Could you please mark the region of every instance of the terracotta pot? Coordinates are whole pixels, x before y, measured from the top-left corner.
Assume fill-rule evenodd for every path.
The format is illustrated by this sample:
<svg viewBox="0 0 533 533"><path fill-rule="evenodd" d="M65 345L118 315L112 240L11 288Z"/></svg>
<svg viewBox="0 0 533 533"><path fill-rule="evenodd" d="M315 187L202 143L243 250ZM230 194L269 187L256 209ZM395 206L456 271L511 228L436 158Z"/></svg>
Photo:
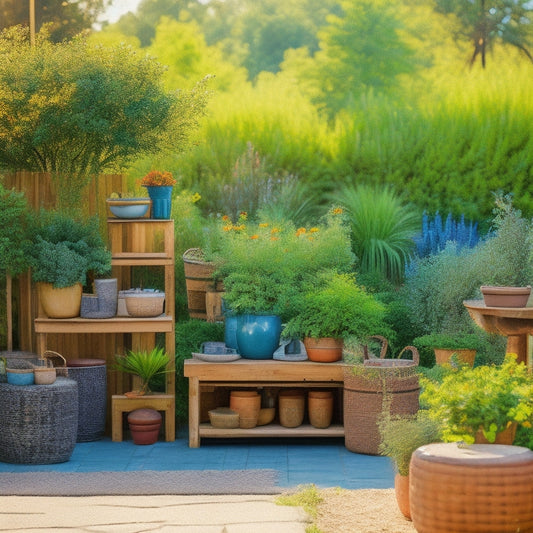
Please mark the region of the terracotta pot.
<svg viewBox="0 0 533 533"><path fill-rule="evenodd" d="M157 442L160 430L162 419L162 417L160 413L154 409L138 409L129 413L128 417L128 421L134 444L141 445L148 445Z"/></svg>
<svg viewBox="0 0 533 533"><path fill-rule="evenodd" d="M41 282L37 284L38 288L40 303L46 315L50 318L71 318L79 316L80 312L82 292L82 287L81 282L70 287L60 288L56 288L50 283Z"/></svg>
<svg viewBox="0 0 533 533"><path fill-rule="evenodd" d="M239 413L239 427L242 429L248 429L256 427L261 404L261 397L257 391L231 391L230 396L230 409Z"/></svg>
<svg viewBox="0 0 533 533"><path fill-rule="evenodd" d="M414 528L419 533L511 533L533 531L533 507L530 502L533 491L533 452L526 448L517 446L476 444L459 448L456 443L435 443L422 446L413 453L410 464L409 483L410 512Z"/></svg>
<svg viewBox="0 0 533 533"><path fill-rule="evenodd" d="M344 344L343 339L327 337L321 338L317 338L305 337L303 342L306 349L309 360L316 362L335 362L342 359L342 353Z"/></svg>
<svg viewBox="0 0 533 533"><path fill-rule="evenodd" d="M333 393L330 391L308 391L308 408L309 420L312 426L316 428L323 429L329 427L331 423L333 412Z"/></svg>
<svg viewBox="0 0 533 533"><path fill-rule="evenodd" d="M457 354L457 359L461 362L467 364L471 367L473 367L477 351L469 349L450 349L434 348L434 351L436 360L436 364L443 365L449 363L451 358L453 354Z"/></svg>
<svg viewBox="0 0 533 533"><path fill-rule="evenodd" d="M398 506L401 512L407 519L411 519L409 499L409 476L400 475L396 473L394 482L395 488L395 494Z"/></svg>
<svg viewBox="0 0 533 533"><path fill-rule="evenodd" d="M515 439L517 428L517 423L515 422L510 425L505 429L498 433L496 435L495 441L492 443L489 442L484 435L481 429L476 432L475 439L475 444L493 444L512 445Z"/></svg>
<svg viewBox="0 0 533 533"><path fill-rule="evenodd" d="M481 286L481 289L486 307L506 307L517 308L526 306L531 292L531 286L521 287L510 287L488 286Z"/></svg>

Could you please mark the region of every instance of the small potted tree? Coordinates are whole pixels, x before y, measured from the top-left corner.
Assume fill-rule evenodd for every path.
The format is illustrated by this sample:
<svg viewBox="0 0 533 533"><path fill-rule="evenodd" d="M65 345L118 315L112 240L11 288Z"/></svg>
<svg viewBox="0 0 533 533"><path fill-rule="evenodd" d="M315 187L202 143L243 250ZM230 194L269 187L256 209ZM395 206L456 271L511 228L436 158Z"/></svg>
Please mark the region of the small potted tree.
<svg viewBox="0 0 533 533"><path fill-rule="evenodd" d="M313 285L310 284L305 292L296 298L297 312L287 323L283 331L283 338L302 338L310 360L320 362L333 362L341 359L345 337L356 337L363 340L372 335L383 333L387 330L385 323L385 307L357 284L353 274L343 274L332 271L327 271L320 274Z"/></svg>
<svg viewBox="0 0 533 533"><path fill-rule="evenodd" d="M140 382L137 390L124 393L129 397L136 397L151 393L151 387L154 379L169 372L168 367L170 360L168 355L162 347L156 347L149 351L129 351L124 355L116 355L113 367L114 370L127 373L137 377Z"/></svg>
<svg viewBox="0 0 533 533"><path fill-rule="evenodd" d="M90 271L96 275L109 273L111 269L111 254L107 249L99 232L97 221L90 219L86 221L76 220L66 215L52 211L41 211L28 250L29 261L32 271L32 280L38 284L40 302L46 315L51 318L66 318L78 316L80 312L81 300L83 286L87 281L87 275Z"/></svg>
<svg viewBox="0 0 533 533"><path fill-rule="evenodd" d="M458 361L473 367L477 350L481 347L481 341L478 335L465 333L433 333L418 337L413 340L413 344L419 348L428 348L433 350L435 355L436 364L442 365L450 362L451 357L456 354Z"/></svg>

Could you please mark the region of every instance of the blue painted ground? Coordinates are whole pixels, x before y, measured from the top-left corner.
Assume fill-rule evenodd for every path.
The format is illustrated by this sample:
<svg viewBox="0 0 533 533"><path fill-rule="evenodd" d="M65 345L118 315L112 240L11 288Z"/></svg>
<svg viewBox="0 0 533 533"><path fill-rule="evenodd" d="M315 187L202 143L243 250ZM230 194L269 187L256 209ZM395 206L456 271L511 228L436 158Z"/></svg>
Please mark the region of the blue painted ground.
<svg viewBox="0 0 533 533"><path fill-rule="evenodd" d="M132 441L113 442L108 438L94 442L77 444L69 462L52 465L16 465L0 462L0 472L54 471L59 472L132 471L143 470L218 470L273 469L278 472L278 486L285 488L294 487L304 484L314 484L320 488L337 487L348 489L377 488L392 488L394 484L394 473L389 459L385 457L356 454L345 449L343 438L284 439L202 439L201 448L189 448L186 432L177 437L175 442L160 441L153 445L143 446L134 445Z"/></svg>

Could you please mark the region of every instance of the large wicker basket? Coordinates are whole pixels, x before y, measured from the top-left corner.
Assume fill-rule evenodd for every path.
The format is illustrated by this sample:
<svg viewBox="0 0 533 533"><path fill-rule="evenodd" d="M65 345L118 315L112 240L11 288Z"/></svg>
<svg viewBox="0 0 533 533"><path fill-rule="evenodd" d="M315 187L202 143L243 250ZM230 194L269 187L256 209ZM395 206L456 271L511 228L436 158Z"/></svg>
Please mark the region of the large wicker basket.
<svg viewBox="0 0 533 533"><path fill-rule="evenodd" d="M202 260L203 254L202 249L196 248L192 248L185 251L183 255L184 269L187 293L188 310L190 318L207 319L206 294L210 291L219 291L223 290L222 283L214 279L214 274L216 270L216 264Z"/></svg>
<svg viewBox="0 0 533 533"><path fill-rule="evenodd" d="M357 365L345 368L344 381L343 409L344 415L345 445L351 452L377 455L381 440L378 424L379 419L386 406L390 411L390 415L404 415L415 414L419 408L419 396L420 388L417 370L419 359L419 353L415 347L410 346L403 349L398 359L385 359L383 350L380 359L365 359L362 365ZM412 351L413 358L409 360L400 358L405 351Z"/></svg>

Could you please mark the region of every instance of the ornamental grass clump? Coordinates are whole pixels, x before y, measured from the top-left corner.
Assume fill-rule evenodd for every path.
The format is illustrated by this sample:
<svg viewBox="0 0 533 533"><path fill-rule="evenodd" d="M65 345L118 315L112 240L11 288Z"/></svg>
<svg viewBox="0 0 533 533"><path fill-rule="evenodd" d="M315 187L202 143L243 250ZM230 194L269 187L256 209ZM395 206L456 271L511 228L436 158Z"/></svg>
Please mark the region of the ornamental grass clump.
<svg viewBox="0 0 533 533"><path fill-rule="evenodd" d="M276 314L287 320L293 314L295 300L305 285L315 278L319 272L331 269L341 272L350 272L354 262L348 230L342 219L342 209L332 209L318 225L307 228L296 228L290 220L272 222L264 218L250 223L246 213L241 213L235 224L227 217L222 217L218 250L211 255L218 266L217 275L224 279L226 305L236 314Z"/></svg>
<svg viewBox="0 0 533 533"><path fill-rule="evenodd" d="M524 363L517 363L515 354L507 354L501 365L483 365L473 368L463 366L457 369L450 367L439 382L420 375L420 381L423 389L420 398L421 406L427 408L429 416L442 424L442 439L446 442L463 441L470 444L475 441L476 434L480 429L488 442L494 442L497 434L515 423L529 428L533 419L533 377Z"/></svg>

